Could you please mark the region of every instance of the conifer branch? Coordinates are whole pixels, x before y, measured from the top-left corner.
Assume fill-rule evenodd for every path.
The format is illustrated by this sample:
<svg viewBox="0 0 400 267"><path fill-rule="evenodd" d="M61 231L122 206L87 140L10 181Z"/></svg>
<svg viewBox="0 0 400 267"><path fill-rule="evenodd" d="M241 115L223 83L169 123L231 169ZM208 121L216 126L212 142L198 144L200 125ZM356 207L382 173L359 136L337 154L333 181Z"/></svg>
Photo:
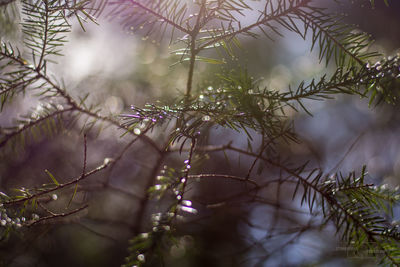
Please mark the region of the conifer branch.
<svg viewBox="0 0 400 267"><path fill-rule="evenodd" d="M39 124L47 120L52 119L57 116L64 114L65 113L72 112L75 110L72 108L67 108L69 109L58 110L41 117L27 124L23 125L18 130L7 133L5 135L2 139L0 143L0 148L4 146L13 138L28 130L30 128L35 127Z"/></svg>
<svg viewBox="0 0 400 267"><path fill-rule="evenodd" d="M44 12L43 17L44 15L44 19L43 28L44 26L43 35L43 39L42 52L41 50L39 61L37 65L37 69L40 70L42 67L42 63L46 52L48 35L49 27L49 17L48 0L43 0L44 8Z"/></svg>
<svg viewBox="0 0 400 267"><path fill-rule="evenodd" d="M364 67L366 63L362 60L380 55L375 53L368 54L367 52L361 53L360 50L368 48L371 43L368 36L363 33L353 33L354 27L348 25L344 25L339 22L341 18L334 17L324 14L321 10L314 8L312 13L300 9L296 12L305 25L305 31L304 36L305 36L308 28L312 28L313 40L313 47L319 40L320 48L320 60L322 60L322 56L326 56L326 63L329 62L330 57L334 56L336 60L336 64L341 67L344 67L348 63L349 68L354 67L352 61L356 62L360 67ZM346 56L350 58L350 62L346 62ZM332 47L329 40L330 40L335 44ZM336 51L336 46L341 52ZM327 36L324 39L323 35ZM344 56L339 54L344 53Z"/></svg>
<svg viewBox="0 0 400 267"><path fill-rule="evenodd" d="M156 12L152 9L147 7L139 2L140 1L130 0L130 3L134 6L136 6L143 10L145 12L149 13L153 15L157 18L160 19L170 25L174 28L179 30L184 33L189 34L190 34L191 31L178 24L166 17L161 14Z"/></svg>
<svg viewBox="0 0 400 267"><path fill-rule="evenodd" d="M260 186L256 181L249 179L245 177L241 177L232 175L220 174L190 174L192 175L188 175L189 180L190 179L205 178L216 178L229 179L243 182L247 182L253 184L256 188L260 188Z"/></svg>
<svg viewBox="0 0 400 267"><path fill-rule="evenodd" d="M213 45L223 40L229 39L237 35L250 32L252 30L260 27L269 23L270 22L277 21L291 14L297 12L301 8L307 7L311 0L304 0L298 1L300 0L292 1L294 0L289 0L289 7L284 10L279 10L280 12L276 14L268 14L266 13L262 14L262 18L258 19L258 21L252 24L227 33L220 35L205 43L201 45L198 49L201 50L205 48ZM292 2L296 2L295 6Z"/></svg>
<svg viewBox="0 0 400 267"><path fill-rule="evenodd" d="M347 175L327 173L308 162L297 166L282 156L281 143L299 142L291 112L298 112L297 104L308 113L305 100L326 100L341 94L369 97L369 105L382 100L392 104L398 102L400 83L400 60L398 55L372 63L379 54L368 50L372 42L369 35L357 31L356 26L343 24L343 17L329 14L322 8L310 4L312 0L290 0L266 1L257 18L243 26L240 18L253 8L243 0L198 0L191 2L176 0L147 1L143 0L89 1L23 0L21 29L24 34L23 53L12 43L0 42L0 88L1 108L16 95L26 91L38 92L43 103L19 120L19 125L1 129L0 148L20 143L24 145L26 137L57 132L67 124L69 128L78 124L84 134L83 164L79 168L79 176L61 184L47 171L54 184L47 184L31 189L16 189L19 194L10 197L0 191L0 234L17 231L17 227L28 226L71 215L85 209L87 205L69 211L58 213L46 204L58 197L53 192L63 189L73 193L68 204L68 208L78 191L110 190L114 193L126 195L136 202L135 217L129 225L135 236L130 242L130 253L126 260L126 266L152 264L170 252L170 245L177 243L180 234L181 218L187 213L197 214L197 204L205 208L215 209L224 205L268 205L278 214L281 210L298 214L298 209L282 203L282 193L293 188L292 200L298 199L300 205L308 205L310 219L307 225L279 232L294 235L282 244L282 248L295 241L308 230L321 229L332 222L340 238L350 243L357 250L378 248L384 252L381 263L398 266L400 231L388 222L394 205L399 203L400 195L393 190L365 182L366 166L358 176L354 171ZM55 56L61 55L61 49L71 28L70 18L75 17L83 29L82 22L88 20L95 22L94 14L99 14L111 3L114 7L110 14L118 19L126 30L143 34L143 39L153 36L161 41L168 34L178 47L172 54L181 55L181 62L188 61L184 93L165 103L148 104L143 108L132 106L132 114L121 115L122 121L113 116L100 115L100 105L89 105L86 97L73 97L61 80L50 75L50 64ZM331 74L303 81L285 91L262 87L245 68L220 73L212 77L197 79L196 60L210 64L221 64L227 61L205 57L201 54L217 48L234 59L236 47L242 47L237 38L244 35L257 38L259 30L271 39L269 31L283 37L279 26L306 38L311 30L311 50L319 45L319 61L325 60L325 67L334 58L337 69ZM156 157L152 163L141 165L149 170L142 189L144 194L135 194L119 186L113 186L110 180L111 172L127 152L139 139ZM92 170L87 170L90 155L87 151L86 134L96 126L100 131L103 124L131 135L132 139L122 147L115 159L106 158L103 164ZM222 151L228 163L233 153L246 158L245 176L204 172L203 161L209 157L208 153ZM194 198L193 208L190 191L196 188L193 179L204 181L208 179L234 182L243 187L237 192L226 192L213 201ZM247 139L247 149L228 144L211 146L206 144L215 127L233 130ZM18 223L8 218L39 208L46 216ZM99 183L82 185L81 181L110 166L106 179ZM280 218L294 224L300 223L288 215L271 216L272 220L270 237L277 233L276 228ZM238 221L244 221L248 227L264 229L249 219L238 216ZM263 191L273 184L277 194L270 198ZM161 211L151 215L152 227L147 226L147 212L154 209ZM153 208L151 199L162 200L163 204ZM257 163L259 176L252 173ZM175 31L185 36L176 39ZM247 250L262 242L255 241ZM202 219L201 215L191 222Z"/></svg>
<svg viewBox="0 0 400 267"><path fill-rule="evenodd" d="M88 208L90 206L87 204L81 207L68 212L61 213L57 214L52 214L48 216L39 218L40 219L30 221L27 225L28 225L28 227L34 226L34 225L43 223L44 222L55 219L69 216L73 214L75 214L83 210Z"/></svg>
<svg viewBox="0 0 400 267"><path fill-rule="evenodd" d="M2 203L2 204L6 206L20 204L26 202L24 201L29 201L38 197L42 196L69 186L74 185L81 181L82 180L86 179L90 176L108 167L109 166L109 162L105 162L105 163L90 171L86 172L83 176L81 175L78 177L66 183L60 184L54 187L49 189L45 189L28 196L7 201Z"/></svg>

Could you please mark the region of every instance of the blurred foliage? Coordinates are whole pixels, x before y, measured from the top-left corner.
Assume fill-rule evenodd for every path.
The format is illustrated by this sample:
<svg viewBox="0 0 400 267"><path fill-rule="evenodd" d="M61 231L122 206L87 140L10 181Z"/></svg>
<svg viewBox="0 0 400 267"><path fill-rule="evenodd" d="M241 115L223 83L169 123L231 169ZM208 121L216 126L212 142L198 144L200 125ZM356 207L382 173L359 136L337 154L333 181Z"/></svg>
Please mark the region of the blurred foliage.
<svg viewBox="0 0 400 267"><path fill-rule="evenodd" d="M363 161L352 161L340 170L362 134L351 145L343 143L341 126L352 119L361 125L363 116L350 107L358 104L358 111L376 116L375 121L366 123L371 133L387 126L389 132L396 125L400 76L400 57L379 48L364 28L346 22L353 19L335 13L343 6L325 7L332 3L306 0L249 1L233 0L87 1L52 0L28 1L0 2L0 95L1 99L0 136L0 227L1 241L0 264L7 266L139 266L284 266L311 264L337 264L349 266L373 262L385 266L399 266L398 189L381 183L389 172L369 175ZM101 15L116 22L94 48L82 49L108 21L94 27ZM350 13L362 8L378 13L391 1L352 1ZM311 52L305 56L289 55L284 46L302 40ZM374 136L361 144L364 150L375 149L378 137ZM333 105L333 113L340 118L337 126L324 117ZM86 63L98 74L84 75ZM75 57L77 70L69 68L68 59ZM112 53L108 54L102 43L112 42ZM126 39L133 44L123 49L119 41ZM81 45L71 46L66 41L72 38ZM372 170L377 170L377 160L370 160ZM387 158L396 166L394 155L388 153ZM96 51L95 59L87 57L91 49ZM323 124L328 124L322 136L318 139ZM343 147L348 149L344 156L337 153ZM354 155L361 160L365 157L361 151Z"/></svg>

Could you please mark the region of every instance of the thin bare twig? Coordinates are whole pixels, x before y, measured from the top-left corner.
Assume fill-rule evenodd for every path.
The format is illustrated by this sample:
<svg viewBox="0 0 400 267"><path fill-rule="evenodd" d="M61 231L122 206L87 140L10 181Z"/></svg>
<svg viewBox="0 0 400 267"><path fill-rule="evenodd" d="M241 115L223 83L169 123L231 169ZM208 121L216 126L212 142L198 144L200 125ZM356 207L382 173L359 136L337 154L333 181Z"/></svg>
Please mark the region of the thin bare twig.
<svg viewBox="0 0 400 267"><path fill-rule="evenodd" d="M248 182L252 184L257 187L259 187L259 185L255 181L248 178L247 177L245 178L237 176L230 175L224 174L192 174L194 175L189 175L186 177L190 179L205 178L217 178L230 179L243 182Z"/></svg>
<svg viewBox="0 0 400 267"><path fill-rule="evenodd" d="M42 117L30 123L25 125L21 128L16 131L6 134L5 138L0 142L0 148L7 144L13 137L32 127L36 126L37 124L42 122L48 119L67 112L71 112L75 109L71 108L67 108L69 109L60 110L56 111L55 112Z"/></svg>
<svg viewBox="0 0 400 267"><path fill-rule="evenodd" d="M224 34L221 35L207 42L206 42L199 47L198 50L201 50L216 43L220 42L221 40L225 40L235 36L242 33L245 33L264 24L265 24L270 21L276 20L282 17L286 16L302 7L306 6L312 0L304 0L297 5L291 7L276 15L272 15L264 14L264 17L256 22L243 28L239 29L235 31Z"/></svg>
<svg viewBox="0 0 400 267"><path fill-rule="evenodd" d="M38 220L34 220L30 221L27 225L29 227L37 224L42 223L46 221L62 217L64 217L77 213L82 210L86 209L89 205L85 205L79 208L73 210L69 212L57 214L51 215L44 217L39 218Z"/></svg>
<svg viewBox="0 0 400 267"><path fill-rule="evenodd" d="M358 142L363 136L366 132L367 131L363 131L360 135L357 136L348 149L340 160L336 163L334 167L331 168L328 172L328 173L332 173L335 170L342 164L345 159L350 153Z"/></svg>
<svg viewBox="0 0 400 267"><path fill-rule="evenodd" d="M29 196L18 199L8 201L3 203L5 205L12 205L19 204L21 203L38 197L61 189L77 183L78 182L104 169L109 166L109 163L104 163L98 167L86 173L85 173L84 177L80 176L77 178L73 179L69 182L62 184L57 185L59 186L42 191L36 193Z"/></svg>
<svg viewBox="0 0 400 267"><path fill-rule="evenodd" d="M145 6L137 1L131 0L130 3L135 6L137 6L146 12L150 13L151 14L169 24L173 27L187 34L190 34L190 30L187 29L178 24L164 16Z"/></svg>

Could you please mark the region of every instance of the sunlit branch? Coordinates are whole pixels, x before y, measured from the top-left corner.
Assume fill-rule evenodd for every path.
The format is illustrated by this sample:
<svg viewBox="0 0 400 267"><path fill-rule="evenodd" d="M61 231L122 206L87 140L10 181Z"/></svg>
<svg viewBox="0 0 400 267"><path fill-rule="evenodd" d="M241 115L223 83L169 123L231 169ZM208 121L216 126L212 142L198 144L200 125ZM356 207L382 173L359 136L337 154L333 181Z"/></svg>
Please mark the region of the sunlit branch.
<svg viewBox="0 0 400 267"><path fill-rule="evenodd" d="M233 37L240 34L248 32L251 30L261 26L269 22L278 20L279 18L284 17L296 11L297 12L300 8L305 7L312 1L310 0L305 0L300 2L296 5L292 6L289 8L278 14L271 15L267 14L263 14L263 17L256 22L252 24L234 31L218 36L207 42L206 42L197 48L198 50L202 50L206 47L210 46L223 40L225 40Z"/></svg>
<svg viewBox="0 0 400 267"><path fill-rule="evenodd" d="M171 20L161 14L160 14L149 8L138 2L139 1L130 0L130 3L133 5L138 7L144 11L149 13L171 25L172 27L177 29L187 34L190 34L190 30L187 29Z"/></svg>
<svg viewBox="0 0 400 267"><path fill-rule="evenodd" d="M44 217L38 218L40 219L30 221L28 224L28 226L32 226L38 224L40 224L49 220L51 220L59 218L66 217L79 212L87 208L88 208L89 205L85 205L81 207L68 212L51 215Z"/></svg>
<svg viewBox="0 0 400 267"><path fill-rule="evenodd" d="M20 204L26 201L28 201L38 197L61 189L75 184L82 180L83 180L96 173L108 167L110 163L106 162L104 164L88 172L83 176L81 175L77 178L73 179L69 182L61 184L49 189L45 189L41 191L35 193L31 195L13 200L7 201L2 204L7 205L11 205Z"/></svg>

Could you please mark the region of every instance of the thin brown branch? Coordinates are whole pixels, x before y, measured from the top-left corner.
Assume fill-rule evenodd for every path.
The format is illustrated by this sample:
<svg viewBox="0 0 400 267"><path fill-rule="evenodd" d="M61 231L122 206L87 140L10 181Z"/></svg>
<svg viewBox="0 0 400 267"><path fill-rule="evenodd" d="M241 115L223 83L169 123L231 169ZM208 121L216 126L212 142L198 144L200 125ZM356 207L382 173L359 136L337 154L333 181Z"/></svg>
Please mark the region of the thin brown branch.
<svg viewBox="0 0 400 267"><path fill-rule="evenodd" d="M108 186L110 177L113 170L116 165L121 159L129 149L130 147L136 143L136 141L140 139L141 138L136 137L130 141L122 150L118 155L118 156L114 158L108 171L109 174L106 179L104 183L104 186ZM144 135L151 129L151 126L150 126L142 132L140 136L145 136L146 138L148 137ZM158 147L153 141L152 139L148 138L151 142L152 146L157 148L157 152L159 152Z"/></svg>
<svg viewBox="0 0 400 267"><path fill-rule="evenodd" d="M145 12L149 13L160 19L161 19L168 24L170 24L172 27L177 29L187 34L190 34L190 30L187 29L178 24L164 16L163 15L156 12L152 9L145 6L137 1L131 0L130 1L130 3L135 6L139 7L141 9Z"/></svg>
<svg viewBox="0 0 400 267"><path fill-rule="evenodd" d="M84 134L84 141L83 158L83 162L82 173L80 179L81 181L84 178L86 170L87 160L87 136L88 135ZM73 200L77 192L78 188L78 181L75 185L74 191L71 197L67 206L68 207L69 207Z"/></svg>
<svg viewBox="0 0 400 267"><path fill-rule="evenodd" d="M236 180L234 181L248 182L252 184L256 187L259 187L258 183L251 179L242 177L224 174L192 174L194 175L189 175L186 177L190 179L205 178L218 178Z"/></svg>
<svg viewBox="0 0 400 267"><path fill-rule="evenodd" d="M49 214L53 216L56 216L57 214L53 212L43 205L44 204L39 201L37 202L39 207L40 207Z"/></svg>
<svg viewBox="0 0 400 267"><path fill-rule="evenodd" d="M312 0L304 0L298 4L289 8L278 14L271 16L273 15L264 14L263 18L252 24L238 30L221 35L205 43L199 47L198 46L198 50L202 50L206 47L210 46L221 41L221 40L225 40L233 37L239 34L248 32L251 30L267 23L270 21L274 21L282 17L286 16L295 11L297 11L301 8L306 6Z"/></svg>
<svg viewBox="0 0 400 267"><path fill-rule="evenodd" d="M20 82L16 84L11 84L8 88L1 91L0 92L0 96L14 89L20 87L18 86L22 86L24 87L37 80L38 78L36 75L35 77L31 77L31 78L27 80L23 80Z"/></svg>
<svg viewBox="0 0 400 267"><path fill-rule="evenodd" d="M190 45L190 58L188 76L186 92L185 94L186 98L190 98L193 80L194 69L196 58L197 53L196 50L196 42L195 40L197 33L196 34L191 36Z"/></svg>
<svg viewBox="0 0 400 267"><path fill-rule="evenodd" d="M262 129L262 135L261 133L262 143L260 149L260 151L258 155L261 156L262 154L268 146L272 143L274 139L269 140L266 145L265 142L264 136L265 134L264 129ZM259 157L256 157L253 162L251 166L248 171L247 175L246 176L247 180L250 177L251 173L254 168L256 164L259 159Z"/></svg>
<svg viewBox="0 0 400 267"><path fill-rule="evenodd" d="M35 126L44 121L53 117L61 114L67 112L71 112L75 109L73 108L67 108L69 109L60 110L42 117L26 125L16 131L6 134L5 138L0 142L0 148L7 144L11 139L12 138L17 135L30 128Z"/></svg>
<svg viewBox="0 0 400 267"><path fill-rule="evenodd" d="M84 134L84 143L83 160L83 164L81 178L79 179L83 179L86 172L87 160L87 136L88 135Z"/></svg>
<svg viewBox="0 0 400 267"><path fill-rule="evenodd" d="M38 197L61 189L77 183L82 180L83 180L92 175L104 169L109 166L109 162L105 162L104 164L88 172L82 177L82 175L81 175L77 178L73 179L69 182L63 184L59 184L59 185L52 188L37 192L37 193L21 198L13 200L8 201L3 203L5 205L13 205L22 203Z"/></svg>
<svg viewBox="0 0 400 267"><path fill-rule="evenodd" d="M46 222L46 221L58 218L66 217L73 214L77 213L87 208L89 205L85 204L87 205L85 205L81 207L65 213L56 214L47 216L46 217L42 217L37 220L33 220L28 223L27 226L29 227L38 224Z"/></svg>
<svg viewBox="0 0 400 267"><path fill-rule="evenodd" d="M190 98L191 94L193 80L194 70L195 63L197 54L201 51L197 49L196 48L196 38L199 33L201 29L201 18L205 11L206 0L202 0L202 1L199 13L197 17L196 22L192 31L189 32L190 38L190 58L188 76L187 85L185 94L186 98Z"/></svg>
<svg viewBox="0 0 400 267"><path fill-rule="evenodd" d="M94 229L91 228L80 222L75 223L87 231L95 235L112 241L116 243L119 241L113 237L99 232L94 230Z"/></svg>
<svg viewBox="0 0 400 267"><path fill-rule="evenodd" d="M326 35L329 39L333 41L337 47L338 47L342 50L357 62L360 66L364 66L366 64L354 54L350 51L336 38L329 32L329 28L325 27L324 27L322 23L315 22L309 15L309 14L300 10L299 9L299 14L302 14L303 17L314 25L314 27L318 28L320 32L321 32Z"/></svg>
<svg viewBox="0 0 400 267"><path fill-rule="evenodd" d="M37 65L36 70L39 71L42 67L42 65L46 51L47 45L47 41L49 29L49 18L50 14L49 13L49 9L47 0L43 0L43 1L45 8L45 12L43 36L43 40L42 49L39 61Z"/></svg>
<svg viewBox="0 0 400 267"><path fill-rule="evenodd" d="M87 115L95 118L109 123L115 126L120 129L122 129L136 136L133 132L131 128L130 130L129 127L123 125L111 118L102 116L98 114L82 108L78 106L74 107L81 112ZM152 147L156 150L158 154L162 154L162 151L158 146L152 139L145 135L147 131L151 129L149 127L147 130L142 132L141 134L136 137L135 141L135 143L138 139L143 141Z"/></svg>
<svg viewBox="0 0 400 267"><path fill-rule="evenodd" d="M363 131L362 133L358 135L347 150L343 156L334 166L333 168L328 171L328 173L332 173L335 170L342 164L345 159L353 149L358 142L366 132L367 131Z"/></svg>

